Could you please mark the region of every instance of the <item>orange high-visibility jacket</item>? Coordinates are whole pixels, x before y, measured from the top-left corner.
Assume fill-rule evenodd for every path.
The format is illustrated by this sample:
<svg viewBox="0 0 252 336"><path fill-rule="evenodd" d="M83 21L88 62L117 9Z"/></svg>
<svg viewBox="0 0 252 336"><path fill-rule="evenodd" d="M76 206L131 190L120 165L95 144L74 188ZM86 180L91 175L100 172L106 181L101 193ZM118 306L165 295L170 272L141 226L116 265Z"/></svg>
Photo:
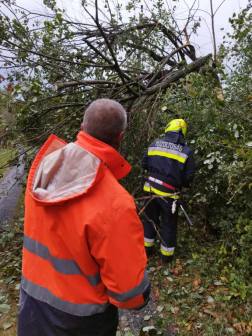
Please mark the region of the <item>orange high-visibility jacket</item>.
<svg viewBox="0 0 252 336"><path fill-rule="evenodd" d="M144 248L144 237L142 225L138 217L133 199L116 180L123 177L130 171L131 167L116 150L102 142L90 136L84 132L80 132L76 143L67 144L52 134L37 155L33 163L29 174L25 200L25 215L22 278L21 286L25 292L34 298L73 315L86 316L105 311L110 303L118 307L129 309L142 305L144 301L143 293L150 285L148 276L145 271L146 261L146 256Z"/></svg>

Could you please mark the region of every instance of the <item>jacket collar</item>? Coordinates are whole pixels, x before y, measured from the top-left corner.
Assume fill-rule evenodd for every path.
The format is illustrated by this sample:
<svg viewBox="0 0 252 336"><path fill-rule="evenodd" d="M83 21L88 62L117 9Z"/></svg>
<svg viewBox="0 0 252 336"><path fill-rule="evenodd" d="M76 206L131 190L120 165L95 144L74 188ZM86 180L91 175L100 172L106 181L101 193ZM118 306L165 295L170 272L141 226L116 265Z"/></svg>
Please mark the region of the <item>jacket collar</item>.
<svg viewBox="0 0 252 336"><path fill-rule="evenodd" d="M165 136L165 140L170 142L175 143L184 144L184 136L182 134L173 132L166 132Z"/></svg>
<svg viewBox="0 0 252 336"><path fill-rule="evenodd" d="M120 179L126 176L130 171L132 167L129 164L115 149L108 145L94 138L83 131L78 133L76 144L84 148L94 155L98 157L98 158L106 163L109 169L112 173L116 179Z"/></svg>

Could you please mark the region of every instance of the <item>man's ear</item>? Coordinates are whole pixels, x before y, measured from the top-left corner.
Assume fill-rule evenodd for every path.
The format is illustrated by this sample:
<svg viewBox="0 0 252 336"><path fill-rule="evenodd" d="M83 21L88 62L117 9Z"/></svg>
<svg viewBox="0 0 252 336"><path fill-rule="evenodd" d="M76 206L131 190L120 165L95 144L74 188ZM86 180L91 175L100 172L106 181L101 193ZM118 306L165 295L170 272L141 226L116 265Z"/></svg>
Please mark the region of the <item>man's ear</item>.
<svg viewBox="0 0 252 336"><path fill-rule="evenodd" d="M83 131L83 122L81 125L81 131Z"/></svg>
<svg viewBox="0 0 252 336"><path fill-rule="evenodd" d="M114 148L117 150L119 149L123 140L124 132L125 131L122 131L117 138L115 142L115 144Z"/></svg>

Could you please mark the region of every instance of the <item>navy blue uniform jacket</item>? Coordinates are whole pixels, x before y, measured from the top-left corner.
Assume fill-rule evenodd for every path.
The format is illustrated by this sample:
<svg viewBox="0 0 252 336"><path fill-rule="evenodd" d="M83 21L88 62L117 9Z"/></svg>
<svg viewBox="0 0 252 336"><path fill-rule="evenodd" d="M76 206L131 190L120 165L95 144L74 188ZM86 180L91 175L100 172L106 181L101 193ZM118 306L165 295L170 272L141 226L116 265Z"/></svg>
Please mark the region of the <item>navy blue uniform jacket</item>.
<svg viewBox="0 0 252 336"><path fill-rule="evenodd" d="M185 144L183 135L179 133L167 132L165 138L166 139L156 141L149 146L144 155L141 164L142 168L148 171L150 175L174 187L179 190L183 188L189 188L190 184L193 180L195 171L195 164L192 150ZM152 181L148 181L153 188L157 188L162 191L167 192L167 187L159 185ZM167 152L175 158L172 158L160 155L163 152Z"/></svg>

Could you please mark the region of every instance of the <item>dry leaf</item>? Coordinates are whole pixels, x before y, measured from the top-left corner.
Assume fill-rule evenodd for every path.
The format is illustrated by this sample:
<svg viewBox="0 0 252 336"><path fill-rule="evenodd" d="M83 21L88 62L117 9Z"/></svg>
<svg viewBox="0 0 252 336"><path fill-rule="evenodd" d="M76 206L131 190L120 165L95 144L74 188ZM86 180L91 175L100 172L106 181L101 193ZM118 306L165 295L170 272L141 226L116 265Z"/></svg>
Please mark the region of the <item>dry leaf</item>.
<svg viewBox="0 0 252 336"><path fill-rule="evenodd" d="M234 329L239 332L242 332L242 328L241 323L236 323L234 324L233 325Z"/></svg>
<svg viewBox="0 0 252 336"><path fill-rule="evenodd" d="M193 323L194 322L190 322L190 324L189 324L187 329L190 331L192 329Z"/></svg>
<svg viewBox="0 0 252 336"><path fill-rule="evenodd" d="M166 331L168 335L168 333L169 331L169 335L171 333L174 333L175 329L175 326L171 324L166 326Z"/></svg>
<svg viewBox="0 0 252 336"><path fill-rule="evenodd" d="M248 326L246 330L246 333L251 333L252 331L252 327L250 326Z"/></svg>
<svg viewBox="0 0 252 336"><path fill-rule="evenodd" d="M238 308L239 317L240 316L244 316L244 312L242 308Z"/></svg>
<svg viewBox="0 0 252 336"><path fill-rule="evenodd" d="M214 323L216 324L220 324L222 320L222 318L223 317L219 316L215 319Z"/></svg>
<svg viewBox="0 0 252 336"><path fill-rule="evenodd" d="M183 269L183 265L178 265L178 268L177 268L179 271Z"/></svg>
<svg viewBox="0 0 252 336"><path fill-rule="evenodd" d="M156 269L158 271L163 267L161 266L157 266Z"/></svg>
<svg viewBox="0 0 252 336"><path fill-rule="evenodd" d="M14 92L14 87L13 89L12 83L10 83L7 85L7 89L12 92Z"/></svg>
<svg viewBox="0 0 252 336"><path fill-rule="evenodd" d="M227 278L224 276L222 277L220 277L222 281L228 283L229 282Z"/></svg>
<svg viewBox="0 0 252 336"><path fill-rule="evenodd" d="M159 301L160 297L159 291L158 287L154 287L153 292L154 290L154 301Z"/></svg>
<svg viewBox="0 0 252 336"><path fill-rule="evenodd" d="M204 312L217 318L218 317L219 319L219 315L218 314L207 309L204 309Z"/></svg>
<svg viewBox="0 0 252 336"><path fill-rule="evenodd" d="M247 325L248 324L244 321L242 321L241 324L243 329L245 330Z"/></svg>
<svg viewBox="0 0 252 336"><path fill-rule="evenodd" d="M232 316L230 312L231 311L229 311L226 316L229 322L232 320Z"/></svg>
<svg viewBox="0 0 252 336"><path fill-rule="evenodd" d="M200 283L201 285L201 279L197 279L193 281L193 288L194 292L199 285Z"/></svg>

